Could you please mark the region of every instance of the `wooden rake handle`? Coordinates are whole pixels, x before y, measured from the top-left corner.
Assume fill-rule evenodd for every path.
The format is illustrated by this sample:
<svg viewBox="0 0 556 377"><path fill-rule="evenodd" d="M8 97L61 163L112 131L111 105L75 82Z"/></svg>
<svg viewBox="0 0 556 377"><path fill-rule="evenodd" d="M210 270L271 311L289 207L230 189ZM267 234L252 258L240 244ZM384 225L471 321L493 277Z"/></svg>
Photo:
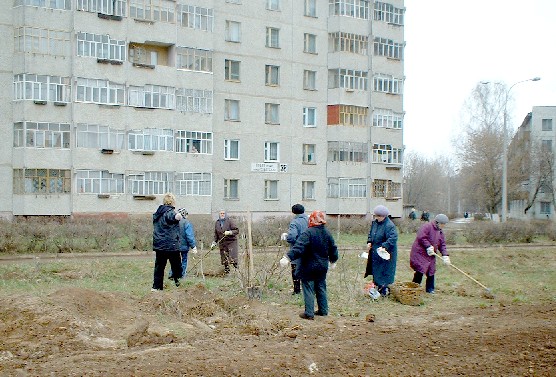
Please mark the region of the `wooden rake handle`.
<svg viewBox="0 0 556 377"><path fill-rule="evenodd" d="M456 266L452 264L449 265L467 277L473 281L477 284L484 288L485 290L490 291L490 289L468 274Z"/></svg>

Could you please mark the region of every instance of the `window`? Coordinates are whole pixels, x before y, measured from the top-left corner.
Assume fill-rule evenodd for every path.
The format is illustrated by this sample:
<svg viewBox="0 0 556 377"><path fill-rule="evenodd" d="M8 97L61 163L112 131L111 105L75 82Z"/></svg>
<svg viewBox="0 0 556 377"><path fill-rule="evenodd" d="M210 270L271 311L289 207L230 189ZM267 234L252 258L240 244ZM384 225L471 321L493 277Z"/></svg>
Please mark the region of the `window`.
<svg viewBox="0 0 556 377"><path fill-rule="evenodd" d="M545 152L551 152L552 150L552 140L541 140L541 150Z"/></svg>
<svg viewBox="0 0 556 377"><path fill-rule="evenodd" d="M124 149L125 137L125 131L116 129L101 125L91 124L77 124L76 129L76 146L79 148L90 148L105 149L120 150Z"/></svg>
<svg viewBox="0 0 556 377"><path fill-rule="evenodd" d="M76 102L87 102L100 104L117 105L124 105L124 95L125 85L114 83L107 80L97 79L77 78L77 95Z"/></svg>
<svg viewBox="0 0 556 377"><path fill-rule="evenodd" d="M224 179L224 199L232 200L236 200L239 199L238 188L239 184L239 180L235 179Z"/></svg>
<svg viewBox="0 0 556 377"><path fill-rule="evenodd" d="M267 5L266 5L268 10L280 10L280 0L266 0Z"/></svg>
<svg viewBox="0 0 556 377"><path fill-rule="evenodd" d="M376 108L373 113L373 126L377 127L381 127L399 129L403 129L403 114L395 112L389 109L384 109Z"/></svg>
<svg viewBox="0 0 556 377"><path fill-rule="evenodd" d="M315 200L315 181L302 181L302 199L305 200Z"/></svg>
<svg viewBox="0 0 556 377"><path fill-rule="evenodd" d="M395 41L385 38L375 37L374 42L374 54L380 56L384 56L390 58L399 60L403 59L403 44L394 42Z"/></svg>
<svg viewBox="0 0 556 377"><path fill-rule="evenodd" d="M271 103L265 103L265 123L268 124L278 124L280 123L279 116L279 104Z"/></svg>
<svg viewBox="0 0 556 377"><path fill-rule="evenodd" d="M117 174L99 170L77 170L76 175L77 193L106 194L124 194L124 174Z"/></svg>
<svg viewBox="0 0 556 377"><path fill-rule="evenodd" d="M225 102L225 120L234 121L240 121L240 112L239 101L237 100L226 99Z"/></svg>
<svg viewBox="0 0 556 377"><path fill-rule="evenodd" d="M374 5L374 20L383 21L393 24L398 25L404 25L404 9L395 7L391 4L377 1Z"/></svg>
<svg viewBox="0 0 556 377"><path fill-rule="evenodd" d="M540 214L545 215L550 215L551 213L551 202L549 202L541 201L540 203L539 201L540 207Z"/></svg>
<svg viewBox="0 0 556 377"><path fill-rule="evenodd" d="M376 74L374 77L374 91L392 94L401 94L402 79L394 78L393 76L381 74Z"/></svg>
<svg viewBox="0 0 556 377"><path fill-rule="evenodd" d="M241 23L239 22L227 20L226 23L226 27L225 31L226 41L239 43L241 40Z"/></svg>
<svg viewBox="0 0 556 377"><path fill-rule="evenodd" d="M303 155L303 164L316 164L316 145L314 144L303 144L302 148L304 149L302 151Z"/></svg>
<svg viewBox="0 0 556 377"><path fill-rule="evenodd" d="M328 141L328 161L335 162L367 162L368 158L367 143L356 142L340 141Z"/></svg>
<svg viewBox="0 0 556 377"><path fill-rule="evenodd" d="M19 74L14 76L14 100L23 100L46 101L60 102L65 103L69 102L71 97L70 92L70 78L64 77L29 74Z"/></svg>
<svg viewBox="0 0 556 377"><path fill-rule="evenodd" d="M212 189L212 175L209 173L181 172L178 172L176 176L176 194L180 195L191 196L211 196L212 194L211 187Z"/></svg>
<svg viewBox="0 0 556 377"><path fill-rule="evenodd" d="M57 56L71 56L71 50L70 33L65 31L54 30L25 26L25 27L14 28L14 47L16 52L22 52L42 54Z"/></svg>
<svg viewBox="0 0 556 377"><path fill-rule="evenodd" d="M224 139L224 159L227 160L239 160L240 152L240 147L239 149L240 141L238 140L228 139Z"/></svg>
<svg viewBox="0 0 556 377"><path fill-rule="evenodd" d="M225 61L225 80L228 81L232 81L239 82L240 80L240 61L228 60L227 58Z"/></svg>
<svg viewBox="0 0 556 377"><path fill-rule="evenodd" d="M398 148L394 148L392 145L384 144L373 144L373 162L378 162L392 164L402 164L402 149Z"/></svg>
<svg viewBox="0 0 556 377"><path fill-rule="evenodd" d="M57 169L13 169L13 191L17 194L50 194L71 193L71 170Z"/></svg>
<svg viewBox="0 0 556 377"><path fill-rule="evenodd" d="M158 21L172 23L175 21L175 1L171 0L129 0L129 16L133 18L143 20Z"/></svg>
<svg viewBox="0 0 556 377"><path fill-rule="evenodd" d="M135 65L140 65L147 66L153 68L158 64L159 58L159 53L165 51L157 46L140 44L133 44L129 43L129 60Z"/></svg>
<svg viewBox="0 0 556 377"><path fill-rule="evenodd" d="M333 198L366 198L367 194L367 187L365 178L328 178L328 197Z"/></svg>
<svg viewBox="0 0 556 377"><path fill-rule="evenodd" d="M401 198L401 183L397 183L387 180L377 179L373 181L373 194L372 192L373 197L390 198Z"/></svg>
<svg viewBox="0 0 556 377"><path fill-rule="evenodd" d="M316 17L316 0L304 0L304 15L307 16L312 17Z"/></svg>
<svg viewBox="0 0 556 377"><path fill-rule="evenodd" d="M176 47L176 68L179 69L189 70L203 72L213 72L213 52L209 50L205 50L193 48L181 47Z"/></svg>
<svg viewBox="0 0 556 377"><path fill-rule="evenodd" d="M71 0L14 0L14 7L19 6L32 6L39 7L51 9L71 10Z"/></svg>
<svg viewBox="0 0 556 377"><path fill-rule="evenodd" d="M316 108L312 107L303 107L303 126L306 127L316 127Z"/></svg>
<svg viewBox="0 0 556 377"><path fill-rule="evenodd" d="M313 34L304 33L304 53L308 53L317 54L316 41L317 36Z"/></svg>
<svg viewBox="0 0 556 377"><path fill-rule="evenodd" d="M316 71L304 70L303 79L303 89L306 90L316 90Z"/></svg>
<svg viewBox="0 0 556 377"><path fill-rule="evenodd" d="M329 0L329 15L344 16L368 20L371 0Z"/></svg>
<svg viewBox="0 0 556 377"><path fill-rule="evenodd" d="M131 130L128 135L128 149L132 151L174 151L174 134L172 129L164 129L148 128L143 130Z"/></svg>
<svg viewBox="0 0 556 377"><path fill-rule="evenodd" d="M339 105L337 112L338 116L335 120L333 116L329 116L329 124L339 125L346 126L366 126L367 122L368 108L364 107L357 106L351 105ZM334 107L335 106L329 106L329 115Z"/></svg>
<svg viewBox="0 0 556 377"><path fill-rule="evenodd" d="M198 113L205 114L209 114L213 112L213 91L208 90L177 88L176 91L176 110L184 112Z"/></svg>
<svg viewBox="0 0 556 377"><path fill-rule="evenodd" d="M279 66L271 65L266 65L265 68L265 85L270 86L278 86L280 83L280 68Z"/></svg>
<svg viewBox="0 0 556 377"><path fill-rule="evenodd" d="M360 35L351 33L339 32L334 33L329 33L328 39L329 49L329 53L338 52L347 52L364 55L367 55L367 49L368 37L365 35Z"/></svg>
<svg viewBox="0 0 556 377"><path fill-rule="evenodd" d="M264 195L264 199L267 200L278 200L278 181L276 180L265 180L264 182L265 184L264 189L265 187Z"/></svg>
<svg viewBox="0 0 556 377"><path fill-rule="evenodd" d="M264 162L279 162L279 143L277 142L265 142L264 147Z"/></svg>
<svg viewBox="0 0 556 377"><path fill-rule="evenodd" d="M212 154L213 136L214 135L210 132L188 131L182 130L175 131L176 145L175 151L179 153L189 153Z"/></svg>
<svg viewBox="0 0 556 377"><path fill-rule="evenodd" d="M66 149L70 148L70 125L63 123L33 122L19 122L14 124L14 147L47 148Z"/></svg>
<svg viewBox="0 0 556 377"><path fill-rule="evenodd" d="M150 172L138 173L133 173L129 175L129 193L132 195L161 195L172 191L174 174L173 172L151 171Z"/></svg>
<svg viewBox="0 0 556 377"><path fill-rule="evenodd" d="M77 56L92 57L99 59L105 59L124 62L126 59L126 44L125 40L118 40L110 39L109 35L104 35L80 32L77 32Z"/></svg>
<svg viewBox="0 0 556 377"><path fill-rule="evenodd" d="M205 31L213 32L214 17L214 13L213 9L190 5L182 4L176 4L177 12L177 19L179 24L183 27Z"/></svg>
<svg viewBox="0 0 556 377"><path fill-rule="evenodd" d="M76 8L77 10L103 14L110 15L122 16L126 16L127 0L76 0Z"/></svg>
<svg viewBox="0 0 556 377"><path fill-rule="evenodd" d="M542 131L552 131L553 127L552 124L552 119L542 119Z"/></svg>
<svg viewBox="0 0 556 377"><path fill-rule="evenodd" d="M128 91L128 105L134 107L150 108L171 109L175 108L175 88L155 85L147 85L143 86L129 86Z"/></svg>
<svg viewBox="0 0 556 377"><path fill-rule="evenodd" d="M362 71L347 69L330 69L328 72L328 88L331 89L336 88L340 88L354 90L360 90L364 91L367 90L367 71Z"/></svg>
<svg viewBox="0 0 556 377"><path fill-rule="evenodd" d="M279 28L267 27L266 30L266 47L276 48L280 48L279 39Z"/></svg>

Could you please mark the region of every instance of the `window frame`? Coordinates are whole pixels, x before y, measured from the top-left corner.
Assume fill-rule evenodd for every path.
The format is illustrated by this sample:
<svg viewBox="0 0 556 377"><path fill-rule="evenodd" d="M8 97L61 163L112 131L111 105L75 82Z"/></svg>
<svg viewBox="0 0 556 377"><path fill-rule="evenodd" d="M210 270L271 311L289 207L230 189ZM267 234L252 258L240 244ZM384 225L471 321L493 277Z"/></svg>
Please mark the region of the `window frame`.
<svg viewBox="0 0 556 377"><path fill-rule="evenodd" d="M224 160L231 161L235 161L240 160L240 140L238 139L225 139L224 142Z"/></svg>
<svg viewBox="0 0 556 377"><path fill-rule="evenodd" d="M277 164L280 160L280 144L279 142L269 141L265 141L264 144L264 162L267 163L276 162Z"/></svg>

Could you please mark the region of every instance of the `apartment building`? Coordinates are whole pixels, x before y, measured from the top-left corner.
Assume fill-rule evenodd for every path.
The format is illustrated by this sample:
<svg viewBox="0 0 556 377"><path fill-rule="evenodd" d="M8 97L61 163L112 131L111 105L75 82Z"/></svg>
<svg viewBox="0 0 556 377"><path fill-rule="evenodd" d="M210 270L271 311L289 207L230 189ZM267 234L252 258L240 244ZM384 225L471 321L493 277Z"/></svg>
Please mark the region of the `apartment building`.
<svg viewBox="0 0 556 377"><path fill-rule="evenodd" d="M387 204L393 216L402 216L404 4L402 0L379 1L361 0L8 0L1 5L0 96L0 178L7 183L0 194L0 216L7 218L23 215L70 215L152 213L166 191L175 193L178 204L193 214L210 214L223 208L234 214L248 210L258 217L289 214L292 204L303 203L308 210L321 209L332 215L368 215L377 204Z"/></svg>

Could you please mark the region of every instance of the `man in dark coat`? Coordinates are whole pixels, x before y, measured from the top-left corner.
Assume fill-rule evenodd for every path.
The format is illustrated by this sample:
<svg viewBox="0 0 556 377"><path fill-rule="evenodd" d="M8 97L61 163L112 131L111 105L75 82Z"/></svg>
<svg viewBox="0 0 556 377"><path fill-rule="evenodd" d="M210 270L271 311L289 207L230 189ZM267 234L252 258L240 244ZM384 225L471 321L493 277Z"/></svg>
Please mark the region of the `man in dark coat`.
<svg viewBox="0 0 556 377"><path fill-rule="evenodd" d="M221 263L224 267L224 272L229 274L230 270L229 265L231 263L236 269L238 266L238 241L237 236L239 232L238 228L233 220L227 216L226 211L222 210L219 213L219 218L215 221L214 237L214 241L211 246L211 248L219 246L221 259Z"/></svg>
<svg viewBox="0 0 556 377"><path fill-rule="evenodd" d="M300 204L296 204L292 206L292 212L295 216L291 221L289 225L288 231L285 235L285 239L290 245L290 250L292 249L300 235L307 229L308 225L308 216L304 213L305 211L304 206ZM297 269L298 261L292 260L291 264L293 287L293 294L297 294L301 293L301 282L297 274Z"/></svg>
<svg viewBox="0 0 556 377"><path fill-rule="evenodd" d="M328 306L326 282L326 278L329 267L334 268L339 256L335 242L332 236L325 226L326 222L324 213L320 211L313 211L309 217L308 225L308 229L302 233L293 247L279 263L284 267L289 261L299 259L299 264L298 275L301 280L305 307L305 311L300 314L300 318L313 320L315 315L325 316L328 315ZM315 296L319 310L314 311L314 306Z"/></svg>
<svg viewBox="0 0 556 377"><path fill-rule="evenodd" d="M159 206L157 210L153 215L153 249L156 253L154 270L152 291L163 290L164 271L168 260L169 261L176 286L180 286L179 278L182 274L181 259L179 248L179 223L183 216L175 210L175 196L170 193L164 194L163 204Z"/></svg>

